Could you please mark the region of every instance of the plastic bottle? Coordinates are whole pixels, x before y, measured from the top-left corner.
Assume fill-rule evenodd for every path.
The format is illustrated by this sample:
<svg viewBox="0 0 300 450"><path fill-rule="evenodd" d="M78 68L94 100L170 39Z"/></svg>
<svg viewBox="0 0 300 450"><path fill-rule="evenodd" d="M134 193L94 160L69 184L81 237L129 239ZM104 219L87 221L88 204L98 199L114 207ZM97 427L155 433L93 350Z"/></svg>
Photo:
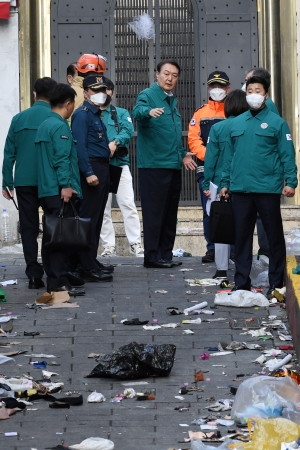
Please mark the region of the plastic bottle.
<svg viewBox="0 0 300 450"><path fill-rule="evenodd" d="M5 242L10 241L11 237L10 222L9 215L6 209L3 209L2 216L2 241Z"/></svg>

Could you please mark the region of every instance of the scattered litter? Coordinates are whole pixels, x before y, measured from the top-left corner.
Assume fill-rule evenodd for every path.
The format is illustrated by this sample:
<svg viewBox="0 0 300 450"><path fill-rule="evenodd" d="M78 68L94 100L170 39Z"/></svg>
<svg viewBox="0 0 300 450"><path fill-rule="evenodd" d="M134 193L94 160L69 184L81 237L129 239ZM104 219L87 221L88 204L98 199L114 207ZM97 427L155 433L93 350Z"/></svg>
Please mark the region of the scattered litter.
<svg viewBox="0 0 300 450"><path fill-rule="evenodd" d="M7 437L18 436L18 433L16 432L5 432L4 435L5 436Z"/></svg>
<svg viewBox="0 0 300 450"><path fill-rule="evenodd" d="M87 377L110 377L122 379L131 379L144 378L154 376L168 376L172 369L176 351L176 346L171 344L139 344L135 342L131 343L121 347L117 350L100 358L97 365Z"/></svg>
<svg viewBox="0 0 300 450"><path fill-rule="evenodd" d="M126 386L133 386L144 385L149 384L149 383L145 381L139 381L141 382L132 381L134 382L126 383L121 383L121 385Z"/></svg>
<svg viewBox="0 0 300 450"><path fill-rule="evenodd" d="M215 305L229 306L240 307L250 307L254 306L267 307L269 304L269 302L263 294L244 290L238 290L231 293L227 293L221 292L223 293L216 294L214 302Z"/></svg>
<svg viewBox="0 0 300 450"><path fill-rule="evenodd" d="M2 354L0 354L0 364L2 364L10 362L14 362L15 360L15 359L5 356Z"/></svg>
<svg viewBox="0 0 300 450"><path fill-rule="evenodd" d="M51 358L56 358L58 357L54 355L40 354L32 354L30 355L25 355L26 357L33 358L31 357L38 358L46 358L53 359Z"/></svg>
<svg viewBox="0 0 300 450"><path fill-rule="evenodd" d="M281 360L277 360L276 358L265 363L265 365L271 372L279 369L289 362L292 358L293 356L290 354Z"/></svg>
<svg viewBox="0 0 300 450"><path fill-rule="evenodd" d="M197 293L198 292L194 292L190 290L187 290L186 293L188 295L196 295Z"/></svg>
<svg viewBox="0 0 300 450"><path fill-rule="evenodd" d="M47 367L47 362L45 361L38 361L34 362L30 362L28 363L38 369L46 369Z"/></svg>
<svg viewBox="0 0 300 450"><path fill-rule="evenodd" d="M267 331L266 332L266 328L260 328L262 329L254 330L249 330L245 332L239 334L242 335L251 335L252 337L256 337L271 336L272 338L273 334Z"/></svg>
<svg viewBox="0 0 300 450"><path fill-rule="evenodd" d="M189 286L212 286L219 285L220 281L221 280L216 279L212 279L206 278L208 279L186 279L186 283L187 282Z"/></svg>
<svg viewBox="0 0 300 450"><path fill-rule="evenodd" d="M124 396L127 398L133 398L137 395L135 390L131 388L126 388L124 391Z"/></svg>
<svg viewBox="0 0 300 450"><path fill-rule="evenodd" d="M167 323L165 324L161 324L161 327L166 328L175 328L180 327L180 323Z"/></svg>
<svg viewBox="0 0 300 450"><path fill-rule="evenodd" d="M154 330L159 329L162 327L158 325L148 325L150 326L144 325L143 328L144 330L148 330L152 331Z"/></svg>
<svg viewBox="0 0 300 450"><path fill-rule="evenodd" d="M91 437L87 439L86 439L79 444L70 445L68 448L72 450L113 450L114 448L114 443L111 441L103 438L95 437Z"/></svg>
<svg viewBox="0 0 300 450"><path fill-rule="evenodd" d="M286 295L286 287L282 287L284 288L277 288L274 290L272 295L280 302L281 302L285 301Z"/></svg>
<svg viewBox="0 0 300 450"><path fill-rule="evenodd" d="M185 397L181 396L175 396L173 397L179 400L183 400L181 401L185 400Z"/></svg>
<svg viewBox="0 0 300 450"><path fill-rule="evenodd" d="M266 361L266 356L262 355L261 356L254 360L253 362L261 365Z"/></svg>
<svg viewBox="0 0 300 450"><path fill-rule="evenodd" d="M187 252L184 250L180 248L180 249L173 250L172 253L174 257L191 257L192 255L191 253Z"/></svg>
<svg viewBox="0 0 300 450"><path fill-rule="evenodd" d="M187 424L179 424L179 426L184 427L189 427L189 425Z"/></svg>
<svg viewBox="0 0 300 450"><path fill-rule="evenodd" d="M40 332L28 332L24 331L24 336L35 336L40 335Z"/></svg>
<svg viewBox="0 0 300 450"><path fill-rule="evenodd" d="M200 372L195 373L194 377L194 381L196 382L200 381L204 381L204 373L202 371L198 371Z"/></svg>
<svg viewBox="0 0 300 450"><path fill-rule="evenodd" d="M15 280L7 280L0 282L0 285L4 286L9 285L17 285L17 279Z"/></svg>
<svg viewBox="0 0 300 450"><path fill-rule="evenodd" d="M210 358L210 354L206 353L205 351L204 353L200 355L200 359L202 360L206 360Z"/></svg>
<svg viewBox="0 0 300 450"><path fill-rule="evenodd" d="M271 356L276 356L283 355L283 351L282 350L274 349L269 349L267 350L263 350L263 354L266 356L270 357Z"/></svg>
<svg viewBox="0 0 300 450"><path fill-rule="evenodd" d="M234 353L231 351L218 351L220 352L212 353L211 352L210 356L224 356Z"/></svg>
<svg viewBox="0 0 300 450"><path fill-rule="evenodd" d="M60 375L57 373L44 370L42 370L42 374L44 378L48 379L52 378L50 377L52 376L58 375L56 376Z"/></svg>
<svg viewBox="0 0 300 450"><path fill-rule="evenodd" d="M217 423L223 426L229 427L234 425L235 424L234 420L233 420L217 419Z"/></svg>
<svg viewBox="0 0 300 450"><path fill-rule="evenodd" d="M167 307L166 310L169 314L174 315L179 315L183 314L183 311L182 311L175 307Z"/></svg>
<svg viewBox="0 0 300 450"><path fill-rule="evenodd" d="M95 391L89 395L87 399L87 402L90 403L98 403L105 402L106 400L106 398L100 393L98 393Z"/></svg>
<svg viewBox="0 0 300 450"><path fill-rule="evenodd" d="M185 268L183 268L181 269L178 270L182 272L193 271L193 269Z"/></svg>
<svg viewBox="0 0 300 450"><path fill-rule="evenodd" d="M236 351L245 349L254 350L260 350L263 348L259 345L246 342L244 342L232 341L230 344L224 347L227 350L231 350Z"/></svg>
<svg viewBox="0 0 300 450"><path fill-rule="evenodd" d="M6 323L10 321L11 320L11 316L2 316L4 317L0 317L0 323Z"/></svg>
<svg viewBox="0 0 300 450"><path fill-rule="evenodd" d="M189 315L190 313L194 313L200 310L208 306L208 303L205 301L190 307L183 310L185 311L183 311L185 315Z"/></svg>
<svg viewBox="0 0 300 450"><path fill-rule="evenodd" d="M253 257L252 266L251 270L250 277L252 281L252 285L256 287L268 287L269 285L268 268L269 270L269 258L268 258L263 255L261 255L258 260L256 256Z"/></svg>
<svg viewBox="0 0 300 450"><path fill-rule="evenodd" d="M184 330L182 334L185 335L193 335L194 333L195 332L189 329L185 329L187 330Z"/></svg>
<svg viewBox="0 0 300 450"><path fill-rule="evenodd" d="M201 318L196 318L198 319L194 319L184 320L183 319L182 324L201 324L202 320L201 322Z"/></svg>
<svg viewBox="0 0 300 450"><path fill-rule="evenodd" d="M150 322L149 321L149 320L144 321L140 321L139 318L135 318L130 320L126 319L123 320L119 323L123 323L125 325L144 325Z"/></svg>
<svg viewBox="0 0 300 450"><path fill-rule="evenodd" d="M288 413L296 413L299 417L299 411L298 406L300 403L300 390L297 384L289 377L280 377L278 378L266 376L258 376L247 379L241 383L235 397L231 415L232 419L241 424L247 423L248 417L258 417L266 419L280 417Z"/></svg>
<svg viewBox="0 0 300 450"><path fill-rule="evenodd" d="M168 291L164 290L157 290L153 292L155 293L159 293L164 294L168 293Z"/></svg>

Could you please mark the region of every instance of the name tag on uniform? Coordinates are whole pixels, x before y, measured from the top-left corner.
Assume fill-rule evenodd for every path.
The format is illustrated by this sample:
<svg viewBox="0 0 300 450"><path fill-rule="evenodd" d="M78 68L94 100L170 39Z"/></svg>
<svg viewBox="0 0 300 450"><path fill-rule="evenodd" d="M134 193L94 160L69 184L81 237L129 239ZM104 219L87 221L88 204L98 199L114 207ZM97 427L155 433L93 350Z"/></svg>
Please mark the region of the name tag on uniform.
<svg viewBox="0 0 300 450"><path fill-rule="evenodd" d="M62 139L66 139L67 140L70 138L67 136L61 135L60 138Z"/></svg>
<svg viewBox="0 0 300 450"><path fill-rule="evenodd" d="M286 134L286 139L288 140L292 140L292 138L291 134Z"/></svg>

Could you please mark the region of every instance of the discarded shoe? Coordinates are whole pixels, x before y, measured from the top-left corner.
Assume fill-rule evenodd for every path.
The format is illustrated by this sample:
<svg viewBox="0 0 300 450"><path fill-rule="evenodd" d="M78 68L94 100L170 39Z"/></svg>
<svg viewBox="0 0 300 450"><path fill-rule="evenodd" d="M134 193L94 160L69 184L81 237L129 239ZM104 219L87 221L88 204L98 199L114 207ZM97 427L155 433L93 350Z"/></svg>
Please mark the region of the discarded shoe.
<svg viewBox="0 0 300 450"><path fill-rule="evenodd" d="M166 310L169 314L174 315L179 315L183 314L183 311L179 310L179 308L173 307L167 307Z"/></svg>
<svg viewBox="0 0 300 450"><path fill-rule="evenodd" d="M126 325L144 325L149 323L149 321L148 320L144 321L140 321L139 318L134 318L134 319L122 321L123 324Z"/></svg>
<svg viewBox="0 0 300 450"><path fill-rule="evenodd" d="M40 332L28 332L24 331L24 336L35 336L40 335Z"/></svg>

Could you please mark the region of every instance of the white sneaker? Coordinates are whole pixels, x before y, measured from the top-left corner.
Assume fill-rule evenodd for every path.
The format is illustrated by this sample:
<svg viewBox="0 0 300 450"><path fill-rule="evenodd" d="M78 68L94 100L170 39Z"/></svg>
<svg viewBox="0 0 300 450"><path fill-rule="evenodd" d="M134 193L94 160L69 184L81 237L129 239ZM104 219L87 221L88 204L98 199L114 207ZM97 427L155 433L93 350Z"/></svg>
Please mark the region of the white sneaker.
<svg viewBox="0 0 300 450"><path fill-rule="evenodd" d="M130 253L134 254L137 257L144 257L144 250L140 243L137 243L130 245Z"/></svg>
<svg viewBox="0 0 300 450"><path fill-rule="evenodd" d="M113 257L117 256L116 253L116 248L113 246L107 246L101 254L102 257Z"/></svg>

